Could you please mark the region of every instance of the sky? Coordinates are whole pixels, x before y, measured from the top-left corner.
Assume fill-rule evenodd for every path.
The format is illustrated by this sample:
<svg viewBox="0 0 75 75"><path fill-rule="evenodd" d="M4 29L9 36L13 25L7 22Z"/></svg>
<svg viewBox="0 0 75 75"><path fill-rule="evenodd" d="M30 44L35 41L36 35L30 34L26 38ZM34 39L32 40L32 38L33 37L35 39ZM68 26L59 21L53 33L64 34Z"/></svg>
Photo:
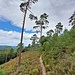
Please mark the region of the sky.
<svg viewBox="0 0 75 75"><path fill-rule="evenodd" d="M20 5L22 1L20 0L0 0L0 45L6 45L15 46L20 42L21 30L22 26L23 16L24 13L20 11L19 5ZM55 29L55 24L56 26L58 22L61 22L64 27L62 28L66 29L64 28L70 29L71 27L67 25L69 25L68 20L69 22L69 17L72 15L75 10L75 0L38 0L38 2L37 3L32 5L31 7L31 11L35 14L34 15L38 16L38 19L40 15L44 13L46 13L50 16L48 17L49 23L48 28L45 30L43 30L43 35L46 35L46 32L51 29L55 30L53 29ZM35 30L33 30L33 26L35 25L35 22L30 20L29 17L28 19L30 13L31 12L27 11L26 20L24 34L23 42L26 47L29 43L30 45L32 41L31 42L30 38L35 32ZM38 35L39 37L39 34Z"/></svg>

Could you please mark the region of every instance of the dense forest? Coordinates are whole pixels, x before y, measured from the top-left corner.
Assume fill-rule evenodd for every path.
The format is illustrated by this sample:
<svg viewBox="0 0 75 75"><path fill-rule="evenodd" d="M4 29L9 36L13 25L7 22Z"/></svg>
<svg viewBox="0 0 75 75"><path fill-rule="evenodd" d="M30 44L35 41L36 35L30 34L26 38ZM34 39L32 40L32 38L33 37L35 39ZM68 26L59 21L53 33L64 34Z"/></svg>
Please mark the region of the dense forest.
<svg viewBox="0 0 75 75"><path fill-rule="evenodd" d="M42 75L42 73L39 60L40 56L42 57L43 63L46 70L46 75L75 75L75 13L74 11L72 15L69 19L69 24L71 27L71 28L69 31L66 27L65 30L63 27L65 26L61 23L63 22L59 22L55 25L55 29L51 29L46 32L46 35L41 34L43 33L43 29L47 28L49 23L48 17L49 15L45 13L41 14L39 18L37 17L39 16L35 16L32 14L29 15L30 20L33 21L33 19L36 25L32 28L36 30L36 33L30 37L30 40L32 40L32 44L27 45L29 46L24 47L24 44L22 43L23 37L23 29L25 28L22 28L21 38L21 42L17 45L15 49L14 50L11 46L7 46L1 49L0 52L0 75ZM28 0L28 2L26 3L21 3L20 7L21 11L25 13L24 15L23 26L25 23L25 19L29 4L29 1L30 1L35 4L35 3L37 0ZM40 33L40 37L38 37L38 33ZM26 10L22 7L25 7L26 5ZM37 29L38 27L40 30L40 31Z"/></svg>
<svg viewBox="0 0 75 75"><path fill-rule="evenodd" d="M56 30L55 34L53 30L49 30L47 33L47 36L43 36L39 39L38 43L36 40L39 38L36 38L36 34L35 34L30 38L32 41L32 45L29 44L27 48L26 46L25 49L23 46L23 51L21 52L32 51L37 51L41 53L46 70L47 74L48 75L74 75L75 73L75 63L74 65L75 59L75 29L73 26L68 32L68 29L63 30L63 33L58 33ZM0 51L0 64L4 63L18 56L18 50L20 46L19 45L18 43L17 49L14 50L14 49L8 47L3 49L4 50ZM62 27L60 28L59 26L60 29L55 29L57 30L61 30L64 28ZM28 74L31 75L39 75L37 74ZM60 27L61 23L58 23L58 24ZM2 71L4 72L3 69ZM56 26L57 28L57 25ZM9 50L6 50L7 49Z"/></svg>

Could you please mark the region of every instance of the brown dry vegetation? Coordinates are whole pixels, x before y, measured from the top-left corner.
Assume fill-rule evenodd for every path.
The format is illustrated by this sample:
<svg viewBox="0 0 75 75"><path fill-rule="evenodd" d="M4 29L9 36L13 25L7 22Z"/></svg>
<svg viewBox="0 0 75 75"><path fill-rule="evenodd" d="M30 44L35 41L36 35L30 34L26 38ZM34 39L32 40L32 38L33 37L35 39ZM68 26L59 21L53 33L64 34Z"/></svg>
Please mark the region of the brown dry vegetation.
<svg viewBox="0 0 75 75"><path fill-rule="evenodd" d="M18 66L17 68L18 58L16 58L2 65L1 66L2 69L6 71L6 75L17 75L15 74L20 75L41 75L40 64L39 60L40 54L40 52L38 51L29 51L22 53L22 57L21 60L22 58L21 65L18 69Z"/></svg>

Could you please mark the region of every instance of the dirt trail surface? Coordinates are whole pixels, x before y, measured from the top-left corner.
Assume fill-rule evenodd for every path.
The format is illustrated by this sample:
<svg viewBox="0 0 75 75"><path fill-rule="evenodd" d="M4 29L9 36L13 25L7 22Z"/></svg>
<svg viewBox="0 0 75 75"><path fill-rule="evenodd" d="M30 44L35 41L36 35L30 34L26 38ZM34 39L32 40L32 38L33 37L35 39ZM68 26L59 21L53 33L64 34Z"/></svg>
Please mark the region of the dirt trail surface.
<svg viewBox="0 0 75 75"><path fill-rule="evenodd" d="M46 75L46 72L45 67L43 63L42 56L40 56L40 64L42 72L42 75Z"/></svg>

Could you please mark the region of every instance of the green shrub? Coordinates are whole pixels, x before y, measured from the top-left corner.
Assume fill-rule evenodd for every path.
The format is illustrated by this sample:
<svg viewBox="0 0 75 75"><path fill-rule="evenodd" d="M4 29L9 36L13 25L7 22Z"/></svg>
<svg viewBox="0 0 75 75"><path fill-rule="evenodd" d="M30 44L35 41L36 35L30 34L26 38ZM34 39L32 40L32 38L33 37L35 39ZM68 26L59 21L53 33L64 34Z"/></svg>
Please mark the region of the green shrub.
<svg viewBox="0 0 75 75"><path fill-rule="evenodd" d="M39 70L38 69L34 69L30 71L29 74L30 75L39 75Z"/></svg>
<svg viewBox="0 0 75 75"><path fill-rule="evenodd" d="M71 52L71 59L74 60L75 60L75 50L72 54Z"/></svg>
<svg viewBox="0 0 75 75"><path fill-rule="evenodd" d="M50 65L44 65L46 66L46 70L47 72L50 71Z"/></svg>
<svg viewBox="0 0 75 75"><path fill-rule="evenodd" d="M50 46L49 42L44 42L43 46L43 50L46 51L50 50Z"/></svg>
<svg viewBox="0 0 75 75"><path fill-rule="evenodd" d="M5 71L2 69L0 69L0 75L6 75Z"/></svg>

